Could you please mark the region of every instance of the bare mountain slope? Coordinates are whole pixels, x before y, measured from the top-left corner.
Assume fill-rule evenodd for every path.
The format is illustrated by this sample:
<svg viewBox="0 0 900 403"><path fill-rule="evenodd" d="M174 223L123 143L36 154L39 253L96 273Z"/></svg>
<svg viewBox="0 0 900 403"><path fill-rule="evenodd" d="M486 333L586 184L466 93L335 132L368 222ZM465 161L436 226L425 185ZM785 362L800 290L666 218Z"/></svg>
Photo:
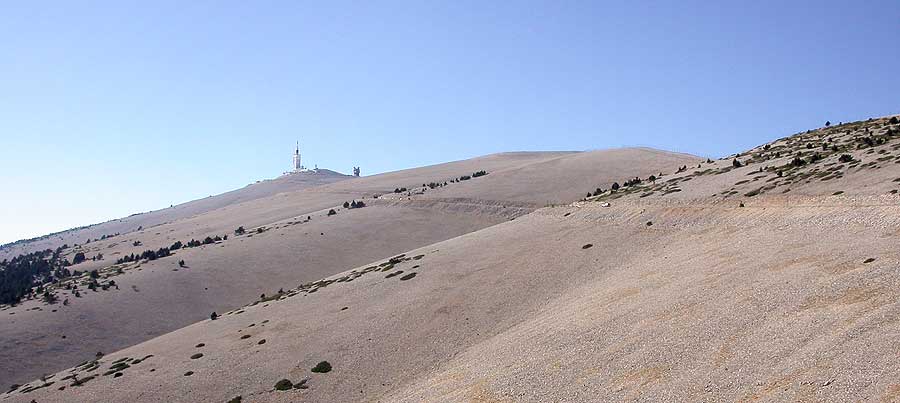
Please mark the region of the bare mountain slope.
<svg viewBox="0 0 900 403"><path fill-rule="evenodd" d="M839 144L836 153L853 157L835 162L805 153L808 133L793 138L788 165L754 151L740 154L740 168L730 158L664 176L653 183L646 180L586 201L542 209L510 221L364 265L204 321L23 386L3 396L7 401L231 401L240 395L244 401L628 401L897 401L900 397L900 348L896 342L900 329L900 256L895 247L900 235L900 197L895 193L900 164L893 164L899 126L881 118L861 125L879 139ZM750 172L775 165L770 189L758 190L766 180Z"/></svg>
<svg viewBox="0 0 900 403"><path fill-rule="evenodd" d="M171 222L247 201L263 198L281 193L294 191L344 180L353 177L324 169L317 172L304 172L284 175L274 179L260 181L232 191L176 205L169 208L142 213L89 226L79 229L65 231L31 241L21 241L0 248L0 260L21 254L46 249L53 249L64 244L72 245L114 234L125 234L143 227L147 228L158 225Z"/></svg>
<svg viewBox="0 0 900 403"><path fill-rule="evenodd" d="M440 188L425 195L429 198L449 197L494 200L514 201L539 206L550 204L566 203L582 198L589 192L600 186L608 188L611 183L610 178L621 182L634 176L634 171L638 167L657 176L659 172L666 172L688 163L698 164L701 160L694 156L646 148L626 148L579 153L498 171L478 181L469 181L452 188ZM607 164L602 170L598 169L594 161L601 156Z"/></svg>
<svg viewBox="0 0 900 403"><path fill-rule="evenodd" d="M0 310L0 339L7 341L0 348L0 382L18 383L92 358L97 351L114 351L209 317L211 311L224 312L259 297L337 273L355 266L454 237L519 217L545 204L544 200L560 200L553 192L561 191L579 195L562 200L568 202L583 196L581 185L606 186L623 174L645 176L676 164L697 162L699 158L641 149L627 149L581 153L506 153L399 172L347 180L230 205L198 215L69 249L67 257L81 250L89 257L103 252L104 260L84 262L71 268L86 271L98 268L101 284L116 284L107 290L89 291L83 287L90 281L87 274L66 284L80 284L80 297L74 297L73 290L58 288L60 299L69 298L69 304L48 305L36 300ZM172 257L118 265L113 262L123 256L168 246L178 241L228 235L228 239L176 251ZM423 191L422 183L452 180L479 170L488 170L488 175ZM342 202L362 200L366 208L343 209ZM527 170L529 164L549 164L540 170ZM248 233L238 236L233 231L242 225ZM407 192L393 193L397 187L407 187ZM545 189L543 185L553 181L555 188ZM187 267L179 267L178 260L184 260ZM441 198L429 197L439 191Z"/></svg>
<svg viewBox="0 0 900 403"><path fill-rule="evenodd" d="M800 208L795 201L743 208L722 204L681 206L651 201L602 207L598 202L546 209L516 220L406 253L394 266L382 260L333 277L344 281L305 287L287 297L231 312L214 321L204 321L46 379L50 387L5 395L11 401L226 401L239 395L246 401L414 401L801 400L896 399L898 375L896 335L900 330L896 237L898 199L893 196L880 200L845 200L838 204L810 198ZM272 390L281 378L304 383L306 389ZM330 373L314 373L309 370L324 359L334 367ZM27 390L46 384L35 380L19 390Z"/></svg>

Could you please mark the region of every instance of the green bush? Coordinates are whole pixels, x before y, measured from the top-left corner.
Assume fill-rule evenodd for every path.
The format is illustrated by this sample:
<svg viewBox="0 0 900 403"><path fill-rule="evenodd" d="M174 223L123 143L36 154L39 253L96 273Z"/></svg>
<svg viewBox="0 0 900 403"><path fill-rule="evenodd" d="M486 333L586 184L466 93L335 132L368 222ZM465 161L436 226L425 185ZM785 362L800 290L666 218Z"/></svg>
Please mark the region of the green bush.
<svg viewBox="0 0 900 403"><path fill-rule="evenodd" d="M333 369L332 368L331 364L327 361L320 361L316 366L311 369L312 372L317 373L325 373L329 372Z"/></svg>
<svg viewBox="0 0 900 403"><path fill-rule="evenodd" d="M277 382L274 386L275 391L276 390L283 391L289 390L293 388L293 384L290 380L286 379L282 379Z"/></svg>
<svg viewBox="0 0 900 403"><path fill-rule="evenodd" d="M85 261L85 255L83 252L79 252L75 254L73 258L73 264L77 264L81 263Z"/></svg>

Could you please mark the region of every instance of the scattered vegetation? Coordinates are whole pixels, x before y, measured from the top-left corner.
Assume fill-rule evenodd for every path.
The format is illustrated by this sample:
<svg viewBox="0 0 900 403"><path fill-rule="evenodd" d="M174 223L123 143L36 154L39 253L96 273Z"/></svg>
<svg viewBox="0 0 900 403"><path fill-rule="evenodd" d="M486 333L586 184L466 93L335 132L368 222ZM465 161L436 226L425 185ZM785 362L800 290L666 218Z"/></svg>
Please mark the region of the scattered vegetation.
<svg viewBox="0 0 900 403"><path fill-rule="evenodd" d="M17 304L23 300L41 297L45 297L45 293L53 293L43 287L68 277L80 275L78 271L71 271L67 268L71 264L61 256L65 247L60 247L55 250L48 250L19 255L9 260L0 261L0 304Z"/></svg>
<svg viewBox="0 0 900 403"><path fill-rule="evenodd" d="M362 201L358 201L354 200L350 202L345 202L343 203L343 207L347 209L352 209L365 207L365 203Z"/></svg>

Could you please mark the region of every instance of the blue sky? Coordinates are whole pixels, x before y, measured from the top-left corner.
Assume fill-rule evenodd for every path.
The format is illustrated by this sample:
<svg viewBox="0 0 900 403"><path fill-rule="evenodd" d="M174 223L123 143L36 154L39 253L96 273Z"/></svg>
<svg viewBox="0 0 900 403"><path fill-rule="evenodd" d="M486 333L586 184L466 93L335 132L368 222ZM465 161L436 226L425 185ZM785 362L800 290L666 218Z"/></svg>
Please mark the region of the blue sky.
<svg viewBox="0 0 900 403"><path fill-rule="evenodd" d="M733 153L774 138L821 125L825 120L848 121L900 112L900 56L897 52L900 14L894 2L762 1L555 2L415 1L403 2L203 1L17 2L5 2L0 13L0 187L0 243L159 208L237 188L259 179L275 177L289 167L292 144L300 138L306 162L344 172L361 165L364 175L504 151L525 150L578 150L640 145L716 157Z"/></svg>

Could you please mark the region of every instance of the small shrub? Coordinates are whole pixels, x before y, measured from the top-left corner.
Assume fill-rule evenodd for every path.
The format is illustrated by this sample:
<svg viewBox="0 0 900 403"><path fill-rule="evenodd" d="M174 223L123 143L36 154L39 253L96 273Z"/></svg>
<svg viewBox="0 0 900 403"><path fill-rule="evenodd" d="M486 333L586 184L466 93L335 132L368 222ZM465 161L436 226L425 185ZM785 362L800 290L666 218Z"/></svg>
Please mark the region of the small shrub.
<svg viewBox="0 0 900 403"><path fill-rule="evenodd" d="M184 376L190 376L194 374L194 372L192 371L186 371L188 372L184 373Z"/></svg>
<svg viewBox="0 0 900 403"><path fill-rule="evenodd" d="M241 336L240 340L241 339L246 339L251 337L252 336L248 334L246 335Z"/></svg>
<svg viewBox="0 0 900 403"><path fill-rule="evenodd" d="M242 403L242 396L239 395L229 400L227 403Z"/></svg>
<svg viewBox="0 0 900 403"><path fill-rule="evenodd" d="M260 345L264 344L266 343L266 339L262 339L260 340L259 340L257 344Z"/></svg>
<svg viewBox="0 0 900 403"><path fill-rule="evenodd" d="M875 261L875 258L868 258L862 263L867 264Z"/></svg>
<svg viewBox="0 0 900 403"><path fill-rule="evenodd" d="M195 353L189 358L194 359L198 359L204 356L203 355L202 353Z"/></svg>
<svg viewBox="0 0 900 403"><path fill-rule="evenodd" d="M848 163L853 161L854 159L851 155L847 154L842 154L839 158L839 162L844 163Z"/></svg>
<svg viewBox="0 0 900 403"><path fill-rule="evenodd" d="M275 391L276 390L283 391L289 390L293 388L293 384L290 380L286 379L282 379L277 382L274 386Z"/></svg>
<svg viewBox="0 0 900 403"><path fill-rule="evenodd" d="M328 216L332 216L337 214L335 210L334 209L330 209L327 214Z"/></svg>
<svg viewBox="0 0 900 403"><path fill-rule="evenodd" d="M408 280L413 278L418 274L414 272L413 272L400 277L401 282L402 281Z"/></svg>
<svg viewBox="0 0 900 403"><path fill-rule="evenodd" d="M312 372L317 373L326 373L331 371L332 369L332 365L327 361L320 361L316 366L311 369Z"/></svg>
<svg viewBox="0 0 900 403"><path fill-rule="evenodd" d="M592 247L594 245L589 243L584 245L583 244L582 249L588 249Z"/></svg>
<svg viewBox="0 0 900 403"><path fill-rule="evenodd" d="M219 317L218 316L216 312L212 312L210 316L210 320L215 320Z"/></svg>

